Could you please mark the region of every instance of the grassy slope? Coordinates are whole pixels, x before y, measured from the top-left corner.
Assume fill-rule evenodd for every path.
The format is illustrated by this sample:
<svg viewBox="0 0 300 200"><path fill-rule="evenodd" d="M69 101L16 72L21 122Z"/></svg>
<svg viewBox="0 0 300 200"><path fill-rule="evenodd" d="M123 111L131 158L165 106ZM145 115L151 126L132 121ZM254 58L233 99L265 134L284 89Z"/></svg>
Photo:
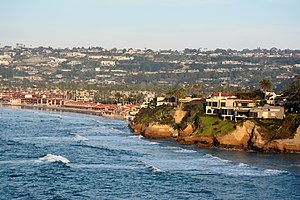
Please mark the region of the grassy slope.
<svg viewBox="0 0 300 200"><path fill-rule="evenodd" d="M215 116L201 116L201 121L203 124L203 128L201 133L199 134L202 135L206 136L217 135L225 135L235 130L235 122L233 121L227 120L225 121Z"/></svg>
<svg viewBox="0 0 300 200"><path fill-rule="evenodd" d="M153 122L155 122L161 124L168 124L172 125L174 120L172 115L172 111L175 109L173 107L162 105L164 106L160 106L153 109L148 108L142 109L140 111L137 115L134 120L134 122L143 124L148 125Z"/></svg>

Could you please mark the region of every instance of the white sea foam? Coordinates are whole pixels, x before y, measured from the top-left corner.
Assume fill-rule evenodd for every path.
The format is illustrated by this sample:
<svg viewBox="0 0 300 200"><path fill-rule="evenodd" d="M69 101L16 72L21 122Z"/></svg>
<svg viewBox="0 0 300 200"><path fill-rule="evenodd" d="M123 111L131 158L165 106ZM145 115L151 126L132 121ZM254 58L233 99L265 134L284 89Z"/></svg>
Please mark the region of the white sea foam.
<svg viewBox="0 0 300 200"><path fill-rule="evenodd" d="M39 161L54 162L61 162L65 164L68 164L70 161L66 158L65 157L52 154L47 154L47 155L39 159Z"/></svg>
<svg viewBox="0 0 300 200"><path fill-rule="evenodd" d="M289 172L283 170L269 169L265 169L264 172L268 175L275 175L287 173Z"/></svg>
<svg viewBox="0 0 300 200"><path fill-rule="evenodd" d="M143 162L144 164L152 169L153 172L163 172L165 171L161 169L156 166L150 164L144 161Z"/></svg>
<svg viewBox="0 0 300 200"><path fill-rule="evenodd" d="M140 139L144 137L142 135L138 135L137 138Z"/></svg>
<svg viewBox="0 0 300 200"><path fill-rule="evenodd" d="M70 163L69 166L73 168L91 169L95 169L95 168L99 169L116 170L136 170L140 169L140 168L133 166L124 165L120 164L110 164L94 163L88 164L90 163L78 164Z"/></svg>
<svg viewBox="0 0 300 200"><path fill-rule="evenodd" d="M154 142L148 142L149 145L156 145L160 143Z"/></svg>
<svg viewBox="0 0 300 200"><path fill-rule="evenodd" d="M204 157L210 158L224 162L229 163L227 162L232 162L232 161L224 159L218 158L220 157L213 156L209 154L205 154Z"/></svg>
<svg viewBox="0 0 300 200"><path fill-rule="evenodd" d="M244 163L237 163L237 165L236 166L235 162L217 157L209 154L205 154L204 157L207 158L211 158L211 159L216 161L220 161L224 164L221 165L225 167L218 167L216 168L218 172L224 174L232 176L272 176L285 173L289 173L287 171L272 169L265 169L254 167ZM207 164L211 164L213 163L209 163Z"/></svg>
<svg viewBox="0 0 300 200"><path fill-rule="evenodd" d="M132 136L127 136L130 138L135 138L140 139L144 137L141 135L134 135Z"/></svg>
<svg viewBox="0 0 300 200"><path fill-rule="evenodd" d="M74 136L74 140L79 141L86 141L89 139L78 134L77 134Z"/></svg>
<svg viewBox="0 0 300 200"><path fill-rule="evenodd" d="M239 163L238 166L243 167L247 167L248 165L244 163Z"/></svg>
<svg viewBox="0 0 300 200"><path fill-rule="evenodd" d="M154 166L151 166L153 170L153 172L164 172L164 171Z"/></svg>
<svg viewBox="0 0 300 200"><path fill-rule="evenodd" d="M173 152L180 153L193 153L198 152L194 150L182 149L178 149L180 150L176 150Z"/></svg>

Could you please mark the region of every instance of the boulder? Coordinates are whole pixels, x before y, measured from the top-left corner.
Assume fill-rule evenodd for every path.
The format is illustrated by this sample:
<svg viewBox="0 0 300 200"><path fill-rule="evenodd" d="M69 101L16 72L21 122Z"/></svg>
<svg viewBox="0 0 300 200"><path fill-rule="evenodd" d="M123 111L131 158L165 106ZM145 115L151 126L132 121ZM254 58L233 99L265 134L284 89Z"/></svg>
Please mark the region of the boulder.
<svg viewBox="0 0 300 200"><path fill-rule="evenodd" d="M186 128L185 129L180 131L180 136L182 137L191 136L193 133L193 128L191 124L188 124Z"/></svg>
<svg viewBox="0 0 300 200"><path fill-rule="evenodd" d="M183 137L176 140L181 144L185 144L192 145L194 144L198 146L214 146L215 140L213 136L192 136L188 137Z"/></svg>
<svg viewBox="0 0 300 200"><path fill-rule="evenodd" d="M236 130L224 136L218 136L216 137L219 146L226 147L236 148L247 149L248 147L248 142L249 142L251 138L253 133L253 129L255 128L255 123L251 121L246 121L241 125L237 125Z"/></svg>
<svg viewBox="0 0 300 200"><path fill-rule="evenodd" d="M293 139L279 139L271 141L270 143L265 146L265 150L267 151L284 152L300 152L300 125L297 129Z"/></svg>
<svg viewBox="0 0 300 200"><path fill-rule="evenodd" d="M176 134L177 132L169 125L164 125L153 123L155 124L150 124L145 130L143 133L144 136L148 138L158 139L161 138L170 138L177 137L178 134Z"/></svg>

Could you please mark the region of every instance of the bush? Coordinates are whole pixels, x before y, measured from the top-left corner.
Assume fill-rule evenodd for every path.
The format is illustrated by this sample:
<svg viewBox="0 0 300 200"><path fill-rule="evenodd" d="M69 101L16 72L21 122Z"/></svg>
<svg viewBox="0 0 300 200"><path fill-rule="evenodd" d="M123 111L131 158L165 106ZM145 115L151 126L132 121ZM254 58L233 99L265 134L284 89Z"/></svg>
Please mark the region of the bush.
<svg viewBox="0 0 300 200"><path fill-rule="evenodd" d="M152 108L145 108L141 109L134 119L133 122L134 123L138 123L148 125L153 122L156 122L162 124L172 124L174 120L173 119L172 115L170 113L173 109L173 107L165 105L163 105L158 107Z"/></svg>

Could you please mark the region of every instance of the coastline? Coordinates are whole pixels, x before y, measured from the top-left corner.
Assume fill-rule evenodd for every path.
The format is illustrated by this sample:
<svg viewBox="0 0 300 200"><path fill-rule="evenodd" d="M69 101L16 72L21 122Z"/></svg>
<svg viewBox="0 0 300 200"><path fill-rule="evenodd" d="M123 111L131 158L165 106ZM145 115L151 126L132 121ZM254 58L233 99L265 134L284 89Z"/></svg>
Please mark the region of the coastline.
<svg viewBox="0 0 300 200"><path fill-rule="evenodd" d="M300 140L300 127L298 128L297 133L293 139L275 140L270 144L262 139L260 133L254 130L254 126L252 131L246 130L244 125L241 125L240 129L245 129L245 130L236 130L226 136L222 137L210 136L212 137L204 136L196 136L189 134L185 136L181 137L175 137L173 129L170 133L171 127L164 127L158 126L151 129L141 125L136 127L129 123L128 127L133 134L140 134L149 139L162 139L173 140L182 145L194 145L200 148L205 147L219 148L232 149L248 151L248 150L267 153L280 152L299 153L298 144ZM0 107L9 107L11 108L22 109L41 110L46 111L65 112L83 114L89 115L93 115L110 119L114 120L118 120L127 121L122 115L101 115L101 113L93 110L87 109L83 109L63 107L58 106L32 105L26 105L22 104L18 105L1 104L0 102ZM248 143L252 138L257 138L256 140L257 146L254 148L249 148ZM255 136L250 134L250 132L254 133L257 132ZM146 129L150 130L145 131ZM256 130L259 128L255 128Z"/></svg>
<svg viewBox="0 0 300 200"><path fill-rule="evenodd" d="M0 102L0 107L8 107L22 109L41 110L49 111L64 112L76 113L80 114L93 115L106 118L117 120L121 120L126 121L121 115L118 115L114 114L113 116L101 115L101 113L92 110L84 109L71 108L54 106L36 105L17 104L15 105L5 104L1 104Z"/></svg>

